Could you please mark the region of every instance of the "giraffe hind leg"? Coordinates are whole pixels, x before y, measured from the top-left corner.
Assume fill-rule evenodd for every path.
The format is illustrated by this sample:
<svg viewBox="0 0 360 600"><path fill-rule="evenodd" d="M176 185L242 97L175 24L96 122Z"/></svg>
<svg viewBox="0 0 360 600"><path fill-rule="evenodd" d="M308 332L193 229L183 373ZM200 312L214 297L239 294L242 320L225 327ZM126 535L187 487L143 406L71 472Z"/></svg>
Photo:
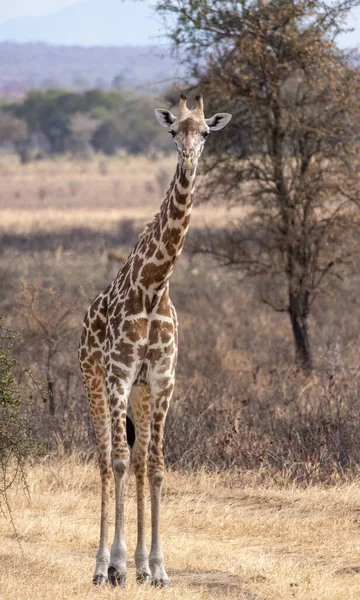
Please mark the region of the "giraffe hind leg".
<svg viewBox="0 0 360 600"><path fill-rule="evenodd" d="M151 520L152 525L151 546L149 560L153 585L159 587L164 587L169 585L169 578L166 572L164 562L164 557L161 546L160 535L160 512L161 490L164 474L163 441L165 419L172 396L174 387L174 375L168 376L167 381L162 372L158 377L154 374L151 386L151 408L150 431L151 442L149 447L148 464L148 478L150 487L151 503L151 511L152 515Z"/></svg>
<svg viewBox="0 0 360 600"><path fill-rule="evenodd" d="M126 579L126 570L127 548L125 540L124 515L125 489L126 480L129 464L130 453L127 442L126 425L126 408L131 387L132 373L124 374L123 378L119 378L119 370L111 364L106 371L106 382L111 418L111 438L112 442L111 459L115 482L115 529L113 542L111 547L108 577L111 584L116 587L125 585Z"/></svg>
<svg viewBox="0 0 360 600"><path fill-rule="evenodd" d="M100 537L98 550L96 556L96 564L93 579L93 584L97 586L102 586L108 584L108 570L110 559L110 553L108 545L108 522L109 506L111 483L113 476L111 461L111 424L110 413L106 389L105 378L103 371L96 361L92 361L91 368L82 368L85 386L90 407L91 418L97 443L101 481L101 507L100 530Z"/></svg>

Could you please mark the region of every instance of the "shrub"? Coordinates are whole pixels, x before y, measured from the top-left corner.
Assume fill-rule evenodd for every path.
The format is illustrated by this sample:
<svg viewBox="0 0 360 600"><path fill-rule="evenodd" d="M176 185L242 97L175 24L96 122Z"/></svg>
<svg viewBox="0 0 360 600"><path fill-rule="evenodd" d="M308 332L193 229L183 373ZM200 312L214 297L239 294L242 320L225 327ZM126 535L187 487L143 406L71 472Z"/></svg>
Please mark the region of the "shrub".
<svg viewBox="0 0 360 600"><path fill-rule="evenodd" d="M1 313L0 316L0 468L1 472L0 495L0 502L10 509L7 495L8 489L19 479L26 488L26 481L24 469L26 463L29 458L35 455L38 449L38 444L32 433L31 426L27 412L29 401L29 396L26 392L25 388L18 383L15 376L15 370L19 370L20 374L25 373L31 378L31 374L19 364L13 356L13 346L19 338L19 332L7 329L3 326Z"/></svg>

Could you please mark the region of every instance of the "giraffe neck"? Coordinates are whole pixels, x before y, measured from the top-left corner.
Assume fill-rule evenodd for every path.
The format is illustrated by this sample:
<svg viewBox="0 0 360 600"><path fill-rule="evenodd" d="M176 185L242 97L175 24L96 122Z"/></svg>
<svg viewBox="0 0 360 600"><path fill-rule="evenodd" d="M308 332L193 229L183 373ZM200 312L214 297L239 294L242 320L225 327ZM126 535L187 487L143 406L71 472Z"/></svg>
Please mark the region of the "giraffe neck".
<svg viewBox="0 0 360 600"><path fill-rule="evenodd" d="M147 228L140 238L138 251L146 257L141 270L139 281L149 290L157 292L165 287L172 273L176 261L181 253L189 225L192 208L192 198L194 187L196 168L191 171L185 170L178 164L172 181L160 209L153 222Z"/></svg>
<svg viewBox="0 0 360 600"><path fill-rule="evenodd" d="M178 163L174 177L167 193L165 199L160 208L161 226L161 231L162 235L159 243L161 251L171 259L178 258L182 250L186 235L188 230L193 203L193 195L196 172L196 167L192 171L184 170Z"/></svg>

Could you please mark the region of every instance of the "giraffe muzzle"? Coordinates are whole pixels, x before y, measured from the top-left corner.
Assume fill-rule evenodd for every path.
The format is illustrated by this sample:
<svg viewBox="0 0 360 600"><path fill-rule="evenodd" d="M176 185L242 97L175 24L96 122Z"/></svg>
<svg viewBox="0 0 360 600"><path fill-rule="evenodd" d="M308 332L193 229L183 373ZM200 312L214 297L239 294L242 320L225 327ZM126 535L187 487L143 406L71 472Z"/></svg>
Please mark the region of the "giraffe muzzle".
<svg viewBox="0 0 360 600"><path fill-rule="evenodd" d="M187 152L186 151L182 151L181 155L183 162L183 167L186 169L192 169L194 165L194 160L195 154L194 150L191 150Z"/></svg>

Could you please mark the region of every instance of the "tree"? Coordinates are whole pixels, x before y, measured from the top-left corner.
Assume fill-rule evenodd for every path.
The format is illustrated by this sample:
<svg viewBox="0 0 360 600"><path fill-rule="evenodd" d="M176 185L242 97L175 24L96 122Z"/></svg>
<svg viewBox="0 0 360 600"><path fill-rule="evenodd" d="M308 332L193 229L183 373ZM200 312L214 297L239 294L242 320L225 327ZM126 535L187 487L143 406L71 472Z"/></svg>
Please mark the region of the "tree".
<svg viewBox="0 0 360 600"><path fill-rule="evenodd" d="M16 144L23 141L27 139L27 135L28 135L26 122L22 120L16 118L4 112L0 112L0 144L11 143Z"/></svg>
<svg viewBox="0 0 360 600"><path fill-rule="evenodd" d="M91 142L95 150L104 152L105 154L112 155L121 149L133 154L145 153L151 148L155 147L162 150L167 151L170 147L170 140L163 137L163 132L157 127L156 122L152 117L153 113L153 100L146 96L137 96L133 94L129 94L123 101L122 105L115 114L104 120L97 128L93 134ZM115 98L120 94L113 91L108 94Z"/></svg>
<svg viewBox="0 0 360 600"><path fill-rule="evenodd" d="M29 157L28 138L28 129L25 121L17 118L6 112L0 112L0 145L5 144L12 144L19 156L22 163L26 163Z"/></svg>
<svg viewBox="0 0 360 600"><path fill-rule="evenodd" d="M96 151L101 151L108 155L114 155L121 145L122 138L122 134L119 121L115 118L110 118L103 121L95 130L91 138L92 145Z"/></svg>
<svg viewBox="0 0 360 600"><path fill-rule="evenodd" d="M304 371L311 371L312 359L307 320L314 300L329 284L331 277L340 275L354 253L353 237L358 223L360 115L360 75L355 58L339 50L335 42L349 11L360 4L360 0L228 0L161 0L156 7L165 17L170 15L171 38L187 61L191 78L205 95L210 113L219 109L231 112L234 116L227 135L217 139L205 166L207 175L203 198L222 197L233 203L250 205L249 215L225 231L203 241L201 249L216 255L223 264L238 270L242 276L268 277L272 285L262 299L277 310L288 313L294 337L296 361Z"/></svg>
<svg viewBox="0 0 360 600"><path fill-rule="evenodd" d="M70 115L76 111L79 95L61 90L49 90L45 92L37 91L30 91L22 104L9 105L8 109L16 116L25 120L31 134L40 132L44 134L49 143L51 152L56 153L65 151L71 135L70 124Z"/></svg>
<svg viewBox="0 0 360 600"><path fill-rule="evenodd" d="M71 147L72 151L75 155L90 158L91 158L93 152L90 141L93 134L98 125L98 121L82 113L76 113L71 120Z"/></svg>

